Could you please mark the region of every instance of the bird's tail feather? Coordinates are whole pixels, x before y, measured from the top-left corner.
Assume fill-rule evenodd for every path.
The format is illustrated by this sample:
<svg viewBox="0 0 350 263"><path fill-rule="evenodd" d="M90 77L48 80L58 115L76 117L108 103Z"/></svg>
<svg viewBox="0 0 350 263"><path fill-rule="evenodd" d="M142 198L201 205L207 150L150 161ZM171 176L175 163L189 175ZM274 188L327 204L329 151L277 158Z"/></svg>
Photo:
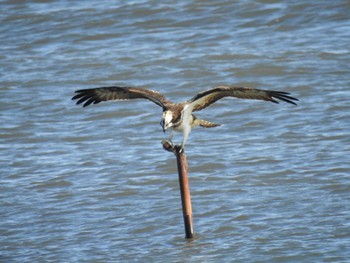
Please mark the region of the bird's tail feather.
<svg viewBox="0 0 350 263"><path fill-rule="evenodd" d="M195 119L193 127L198 126L204 127L206 128L210 128L219 126L222 124L218 124L214 123L201 119Z"/></svg>

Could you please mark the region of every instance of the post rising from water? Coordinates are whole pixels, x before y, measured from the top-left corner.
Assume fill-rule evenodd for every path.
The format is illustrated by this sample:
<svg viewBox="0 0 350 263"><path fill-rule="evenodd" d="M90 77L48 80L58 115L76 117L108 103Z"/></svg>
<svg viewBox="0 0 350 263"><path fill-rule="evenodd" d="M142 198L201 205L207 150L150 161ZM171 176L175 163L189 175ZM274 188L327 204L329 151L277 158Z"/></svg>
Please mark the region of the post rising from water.
<svg viewBox="0 0 350 263"><path fill-rule="evenodd" d="M164 149L175 154L177 161L178 174L179 178L179 183L181 196L183 215L185 228L185 232L186 238L190 239L194 237L194 233L192 215L192 209L190 192L188 176L188 164L186 156L183 149L181 151L181 146L176 145L174 146L171 142L167 140L163 140L162 143Z"/></svg>

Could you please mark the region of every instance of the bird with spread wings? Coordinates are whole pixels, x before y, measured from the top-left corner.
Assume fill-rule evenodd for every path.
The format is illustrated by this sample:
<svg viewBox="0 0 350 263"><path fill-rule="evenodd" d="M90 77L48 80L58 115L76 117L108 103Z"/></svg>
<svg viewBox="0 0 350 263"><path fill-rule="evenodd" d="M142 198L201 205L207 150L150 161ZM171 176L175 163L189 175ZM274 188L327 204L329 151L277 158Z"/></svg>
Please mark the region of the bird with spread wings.
<svg viewBox="0 0 350 263"><path fill-rule="evenodd" d="M151 101L161 107L163 111L162 118L160 123L164 132L170 129L170 136L169 140L171 141L173 136L173 131L183 132L183 139L181 145L181 149L183 149L189 134L192 128L198 126L208 128L215 127L220 125L196 117L193 112L202 110L219 100L225 97L233 97L243 99L253 99L273 102L277 104L279 100L296 105L295 101L299 101L287 92L255 89L246 87L218 86L212 89L205 91L199 93L189 100L179 103L174 103L170 101L162 94L156 91L135 87L122 87L115 86L111 87L105 87L77 90L75 95L71 100L77 100L76 104L83 104L83 108L92 104L97 104L103 101L108 101L112 100L116 101L138 99L146 99Z"/></svg>

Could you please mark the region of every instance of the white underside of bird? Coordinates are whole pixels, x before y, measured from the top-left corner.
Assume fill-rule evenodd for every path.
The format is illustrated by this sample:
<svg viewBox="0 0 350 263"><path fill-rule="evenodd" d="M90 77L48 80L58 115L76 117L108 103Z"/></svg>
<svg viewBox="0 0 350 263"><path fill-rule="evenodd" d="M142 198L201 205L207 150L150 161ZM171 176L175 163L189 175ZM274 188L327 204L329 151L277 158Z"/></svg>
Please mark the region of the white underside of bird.
<svg viewBox="0 0 350 263"><path fill-rule="evenodd" d="M171 111L165 111L163 114L161 123L164 122L163 128L164 132L168 129L170 131L170 135L169 140L172 141L173 136L175 130L175 132L179 132L183 134L183 137L181 145L181 149L183 149L186 142L191 131L192 127L194 127L195 119L193 115L192 114L192 107L189 106L191 105L186 105L182 111L181 113L181 117L180 124L175 126L172 122L173 118L172 113Z"/></svg>

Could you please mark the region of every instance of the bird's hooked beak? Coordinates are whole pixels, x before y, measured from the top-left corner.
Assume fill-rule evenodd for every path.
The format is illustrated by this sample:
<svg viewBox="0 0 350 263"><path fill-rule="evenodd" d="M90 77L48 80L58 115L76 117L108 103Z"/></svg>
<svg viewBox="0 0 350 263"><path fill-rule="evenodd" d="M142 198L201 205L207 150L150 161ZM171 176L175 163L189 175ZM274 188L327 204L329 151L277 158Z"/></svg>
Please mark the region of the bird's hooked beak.
<svg viewBox="0 0 350 263"><path fill-rule="evenodd" d="M164 134L166 130L165 126L165 122L163 118L160 122L160 124L162 127Z"/></svg>

